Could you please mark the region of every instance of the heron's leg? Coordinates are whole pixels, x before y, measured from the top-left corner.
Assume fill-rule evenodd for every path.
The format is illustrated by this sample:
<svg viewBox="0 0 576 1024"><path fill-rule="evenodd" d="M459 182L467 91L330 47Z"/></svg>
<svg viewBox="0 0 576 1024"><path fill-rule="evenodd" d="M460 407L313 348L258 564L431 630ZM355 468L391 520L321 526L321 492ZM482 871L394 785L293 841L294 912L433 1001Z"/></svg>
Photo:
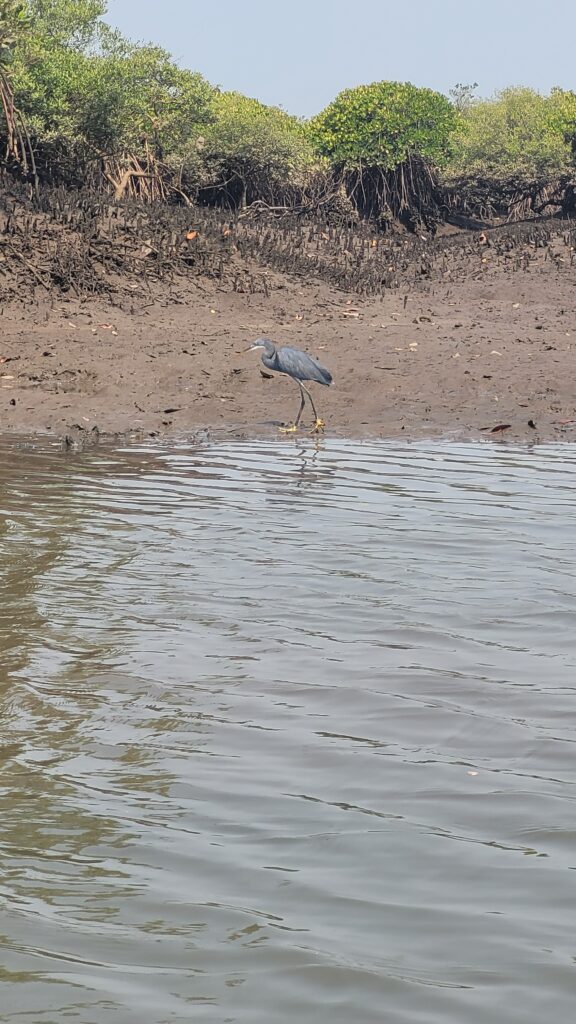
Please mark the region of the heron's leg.
<svg viewBox="0 0 576 1024"><path fill-rule="evenodd" d="M305 397L302 385L298 380L296 382L300 388L301 396L301 404L296 418L293 424L287 427L282 427L279 429L283 432L297 432L301 416L305 406Z"/></svg>
<svg viewBox="0 0 576 1024"><path fill-rule="evenodd" d="M300 389L301 397L301 404L297 416L295 420L295 426L298 427L300 420L302 414L305 407L305 400L304 387L301 382L297 381Z"/></svg>
<svg viewBox="0 0 576 1024"><path fill-rule="evenodd" d="M309 399L311 404L315 419L314 428L315 431L319 431L323 429L325 425L324 421L319 417L311 394L307 388L303 385L301 385Z"/></svg>

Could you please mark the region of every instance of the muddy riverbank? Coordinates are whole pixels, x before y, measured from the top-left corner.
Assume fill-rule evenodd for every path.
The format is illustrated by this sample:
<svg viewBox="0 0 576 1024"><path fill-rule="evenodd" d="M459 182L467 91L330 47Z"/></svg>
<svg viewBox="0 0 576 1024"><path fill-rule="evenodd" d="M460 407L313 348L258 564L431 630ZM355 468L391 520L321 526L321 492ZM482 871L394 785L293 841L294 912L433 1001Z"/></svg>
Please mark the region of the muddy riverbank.
<svg viewBox="0 0 576 1024"><path fill-rule="evenodd" d="M456 273L453 260L444 274L439 264L425 287L399 286L373 298L339 290L328 283L266 269L267 288L252 295L207 278L133 284L114 295L87 299L48 296L42 288L25 306L10 301L3 309L0 349L0 410L2 430L21 433L50 432L57 436L138 432L144 434L184 433L204 429L242 436L266 434L292 418L298 406L298 391L289 379L264 377L257 353L240 354L250 340L260 335L308 350L333 370L335 386L314 390L329 433L354 437L377 436L482 438L506 424L492 435L518 440L573 439L576 435L576 304L574 256L568 234L560 232L520 262L508 260L480 239L467 264L461 246Z"/></svg>

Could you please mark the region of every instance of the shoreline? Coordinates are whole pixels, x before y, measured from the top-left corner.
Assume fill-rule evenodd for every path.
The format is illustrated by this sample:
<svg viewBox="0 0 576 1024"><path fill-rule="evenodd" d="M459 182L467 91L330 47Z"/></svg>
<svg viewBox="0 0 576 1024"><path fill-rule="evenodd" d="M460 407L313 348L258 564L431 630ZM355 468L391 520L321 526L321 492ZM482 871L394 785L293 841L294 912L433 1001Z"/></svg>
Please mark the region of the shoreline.
<svg viewBox="0 0 576 1024"><path fill-rule="evenodd" d="M472 434L449 432L438 434L399 435L373 434L352 435L343 433L302 431L288 434L275 428L257 431L241 430L233 428L197 428L188 432L176 431L160 434L135 430L120 432L99 432L97 436L73 430L62 437L49 432L0 431L0 451L57 449L64 452L79 453L99 449L103 451L146 444L164 446L189 444L194 445L243 444L276 442L290 444L313 444L320 449L325 442L360 445L381 443L388 446L397 443L402 446L417 445L506 447L512 450L532 450L540 447L576 445L576 425L571 435L567 433L560 436L543 436L536 431L524 437L514 434Z"/></svg>

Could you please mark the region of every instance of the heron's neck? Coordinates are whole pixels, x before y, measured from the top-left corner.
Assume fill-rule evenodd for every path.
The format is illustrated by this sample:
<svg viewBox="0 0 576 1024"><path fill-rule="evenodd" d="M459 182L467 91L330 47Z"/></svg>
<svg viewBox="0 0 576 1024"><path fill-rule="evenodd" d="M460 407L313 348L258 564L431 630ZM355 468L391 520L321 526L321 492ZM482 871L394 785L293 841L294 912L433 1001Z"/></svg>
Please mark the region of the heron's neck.
<svg viewBox="0 0 576 1024"><path fill-rule="evenodd" d="M261 359L263 364L269 369L273 370L277 370L277 353L275 350L271 353L263 352Z"/></svg>

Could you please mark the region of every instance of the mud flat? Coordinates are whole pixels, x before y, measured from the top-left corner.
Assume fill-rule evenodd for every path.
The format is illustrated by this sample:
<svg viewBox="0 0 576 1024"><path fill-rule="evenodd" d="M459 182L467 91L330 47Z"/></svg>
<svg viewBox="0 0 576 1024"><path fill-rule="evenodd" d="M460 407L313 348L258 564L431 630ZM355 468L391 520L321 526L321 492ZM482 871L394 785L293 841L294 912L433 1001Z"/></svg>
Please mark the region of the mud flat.
<svg viewBox="0 0 576 1024"><path fill-rule="evenodd" d="M298 391L289 379L264 377L257 353L240 354L252 338L266 334L278 343L300 346L319 358L333 371L335 386L315 389L327 432L345 436L495 438L524 441L576 439L576 270L572 232L561 227L548 231L541 244L528 237L520 246L507 244L500 231L476 233L463 240L438 240L424 270L404 260L404 273L377 296L335 286L322 271L316 248L310 275L304 274L301 263L290 272L281 270L278 258L259 264L236 248L233 276L181 276L139 283L138 277L106 294L56 293L30 278L35 295L22 303L14 294L3 304L0 346L0 429L5 432L89 435L186 433L204 429L237 436L265 435L292 418L298 406ZM26 258L16 260L19 272L28 273Z"/></svg>

